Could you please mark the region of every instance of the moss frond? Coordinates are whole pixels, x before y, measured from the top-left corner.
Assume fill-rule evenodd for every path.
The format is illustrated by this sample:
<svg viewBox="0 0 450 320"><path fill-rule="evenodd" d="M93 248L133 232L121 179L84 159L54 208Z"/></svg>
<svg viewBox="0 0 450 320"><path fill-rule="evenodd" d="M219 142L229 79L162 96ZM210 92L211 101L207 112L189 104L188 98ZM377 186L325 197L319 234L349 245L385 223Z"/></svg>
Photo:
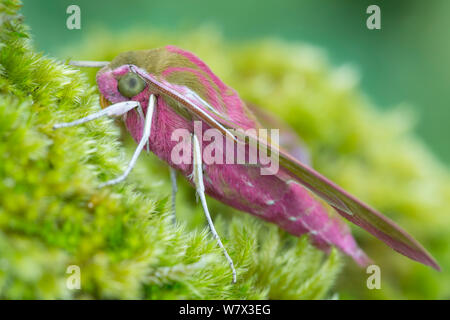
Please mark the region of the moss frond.
<svg viewBox="0 0 450 320"><path fill-rule="evenodd" d="M99 189L98 183L123 171L128 158L120 140L120 130L111 119L99 119L85 125L56 131L52 130L53 123L74 120L99 109L97 92L80 71L33 51L26 28L17 14L19 2L1 0L0 5L0 209L0 298L89 299L107 298L164 299L212 299L323 298L333 284L340 265L337 255L333 252L328 258L305 242L286 235L267 225L238 213L217 215L219 231L237 266L239 278L237 285L232 285L229 267L207 230L199 208L193 201L193 190L184 185L179 202L181 224L172 225L167 194L161 187L169 177L156 170L162 165L149 156L143 156L137 169L126 183L111 188ZM69 265L78 265L81 271L81 289L75 290L66 287ZM215 203L218 214L224 208ZM270 238L262 237L269 232Z"/></svg>

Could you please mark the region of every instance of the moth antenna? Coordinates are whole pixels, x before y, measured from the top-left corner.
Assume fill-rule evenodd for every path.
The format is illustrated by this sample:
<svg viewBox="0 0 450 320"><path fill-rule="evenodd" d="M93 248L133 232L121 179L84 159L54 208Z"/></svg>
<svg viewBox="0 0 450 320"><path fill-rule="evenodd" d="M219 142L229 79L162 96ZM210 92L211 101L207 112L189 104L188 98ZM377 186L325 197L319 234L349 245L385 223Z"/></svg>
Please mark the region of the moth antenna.
<svg viewBox="0 0 450 320"><path fill-rule="evenodd" d="M169 167L170 169L170 176L172 187L172 192L171 196L172 202L172 218L174 223L176 224L176 195L178 190L177 185L177 173L175 169L171 167Z"/></svg>
<svg viewBox="0 0 450 320"><path fill-rule="evenodd" d="M80 67L88 67L101 68L108 65L110 63L107 61L75 61L71 60L73 61L69 61L69 65Z"/></svg>

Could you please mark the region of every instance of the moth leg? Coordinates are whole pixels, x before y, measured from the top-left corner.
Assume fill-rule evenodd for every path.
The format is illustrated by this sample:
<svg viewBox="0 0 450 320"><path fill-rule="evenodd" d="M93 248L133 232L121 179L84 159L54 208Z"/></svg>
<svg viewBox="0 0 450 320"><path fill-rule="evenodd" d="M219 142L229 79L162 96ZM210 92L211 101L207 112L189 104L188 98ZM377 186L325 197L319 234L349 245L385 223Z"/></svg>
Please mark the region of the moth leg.
<svg viewBox="0 0 450 320"><path fill-rule="evenodd" d="M152 94L149 99L149 102L145 119L144 127L144 131L141 138L139 143L132 157L132 158L123 174L116 178L101 184L100 187L116 184L122 181L126 178L133 168L138 158L146 143L147 143L151 133L151 128L153 113L154 113L155 99L154 95Z"/></svg>
<svg viewBox="0 0 450 320"><path fill-rule="evenodd" d="M119 116L125 114L132 109L140 106L139 102L135 101L125 101L127 102L122 102L114 104L102 110L92 114L85 117L71 122L54 124L53 129L57 129L61 128L74 126L85 123L104 116Z"/></svg>
<svg viewBox="0 0 450 320"><path fill-rule="evenodd" d="M176 221L176 195L178 190L177 187L177 176L176 178L177 173L175 169L171 167L170 168L170 176L172 188L172 193L171 197L172 203L172 211L174 224Z"/></svg>
<svg viewBox="0 0 450 320"><path fill-rule="evenodd" d="M140 104L135 110L137 114L141 119L145 121L145 119L142 107L141 106ZM147 152L150 152L150 148L148 140L146 146Z"/></svg>
<svg viewBox="0 0 450 320"><path fill-rule="evenodd" d="M200 147L198 139L195 133L192 138L193 148L193 171L192 175L194 183L196 187L196 192L199 197L213 237L215 238L219 246L222 250L224 255L228 262L232 271L233 283L236 283L236 271L232 260L222 243L219 236L216 231L207 206L205 195L205 190L204 188L203 177L202 160Z"/></svg>

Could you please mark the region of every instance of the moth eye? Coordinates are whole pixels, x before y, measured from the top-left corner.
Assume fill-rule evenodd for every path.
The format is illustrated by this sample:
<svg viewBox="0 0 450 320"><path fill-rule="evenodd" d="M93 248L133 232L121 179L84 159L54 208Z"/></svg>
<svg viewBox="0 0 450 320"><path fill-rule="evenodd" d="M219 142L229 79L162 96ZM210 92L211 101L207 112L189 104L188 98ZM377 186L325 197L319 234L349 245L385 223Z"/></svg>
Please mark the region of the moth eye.
<svg viewBox="0 0 450 320"><path fill-rule="evenodd" d="M144 90L146 84L144 80L138 75L132 72L129 72L120 78L118 82L118 89L121 94L126 97L130 98L135 96Z"/></svg>

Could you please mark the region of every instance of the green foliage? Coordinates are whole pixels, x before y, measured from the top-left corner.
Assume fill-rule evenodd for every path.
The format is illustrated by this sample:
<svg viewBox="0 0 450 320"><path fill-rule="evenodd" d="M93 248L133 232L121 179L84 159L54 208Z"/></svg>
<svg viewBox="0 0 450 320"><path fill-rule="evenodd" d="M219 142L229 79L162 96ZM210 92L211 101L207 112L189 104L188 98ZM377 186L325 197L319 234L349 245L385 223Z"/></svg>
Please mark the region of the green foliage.
<svg viewBox="0 0 450 320"><path fill-rule="evenodd" d="M224 41L220 34L208 28L178 34L153 30L135 29L119 35L101 29L90 36L80 48L68 48L62 56L79 59L110 60L117 54L128 50L147 49L172 44L194 52L203 60L228 84L235 88L245 99L270 110L286 120L299 133L310 149L314 167L351 192L396 221L414 235L437 259L444 270L440 273L401 256L361 229L352 228L361 246L382 269L382 290L368 290L366 286L367 275L364 269L359 268L350 262L340 278L338 291L343 298L423 298L450 298L450 248L448 238L450 230L450 212L448 202L450 198L450 180L448 169L437 160L413 133L414 116L407 106L399 106L383 112L379 110L358 91L358 76L352 68L345 66L334 69L328 65L326 58L320 50L305 44L290 44L273 39L231 44ZM214 209L224 215L232 210L214 203ZM194 226L200 221L188 219L184 210L182 219L189 222L189 226ZM161 174L161 169L156 163L152 175ZM87 70L88 75L93 83L93 71Z"/></svg>
<svg viewBox="0 0 450 320"><path fill-rule="evenodd" d="M28 31L16 14L18 2L2 0L0 4L0 280L0 298L89 299L103 298L198 299L296 299L325 298L341 267L339 255L334 249L328 257L307 243L306 238L298 239L285 234L276 228L211 201L211 210L216 212L217 229L237 266L238 284L232 285L229 267L208 231L200 207L195 203L194 190L183 183L178 202L179 223L175 225L171 221L168 185L168 172L154 156L142 156L138 166L126 183L109 188L98 189L99 183L118 175L124 169L128 158L120 140L120 130L111 119L99 119L86 125L53 131L53 123L73 120L98 110L98 96L83 74L75 69L33 51L28 38ZM81 290L70 290L66 287L67 269L72 264L81 268ZM127 151L134 147L126 138Z"/></svg>

